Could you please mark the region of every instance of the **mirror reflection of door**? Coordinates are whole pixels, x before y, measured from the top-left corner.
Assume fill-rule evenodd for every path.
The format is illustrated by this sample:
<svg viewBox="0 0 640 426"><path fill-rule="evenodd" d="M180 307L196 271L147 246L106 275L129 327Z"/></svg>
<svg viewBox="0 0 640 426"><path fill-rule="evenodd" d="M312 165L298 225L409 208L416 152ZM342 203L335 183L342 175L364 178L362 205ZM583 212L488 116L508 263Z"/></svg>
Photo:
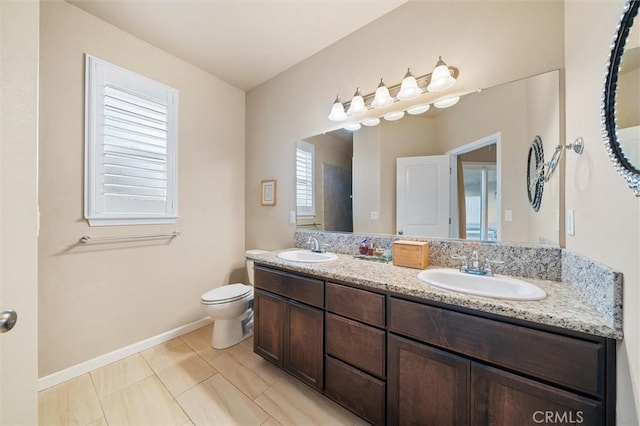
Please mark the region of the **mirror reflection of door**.
<svg viewBox="0 0 640 426"><path fill-rule="evenodd" d="M402 235L423 236L442 238L448 238L450 218L449 211L449 194L450 180L449 155L437 155L435 156L409 157L396 158L397 183L396 217L397 233Z"/></svg>

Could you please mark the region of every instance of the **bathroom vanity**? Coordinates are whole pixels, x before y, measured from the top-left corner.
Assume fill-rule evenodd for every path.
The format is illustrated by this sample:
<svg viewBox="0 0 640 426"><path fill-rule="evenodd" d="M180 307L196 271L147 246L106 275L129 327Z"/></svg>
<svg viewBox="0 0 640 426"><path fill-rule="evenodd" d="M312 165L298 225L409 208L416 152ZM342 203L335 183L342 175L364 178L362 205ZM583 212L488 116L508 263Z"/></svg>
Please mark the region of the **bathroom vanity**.
<svg viewBox="0 0 640 426"><path fill-rule="evenodd" d="M547 300L531 302L511 302L458 294L426 286L416 279L418 270L383 264L371 264L343 254L331 264L310 264L282 261L271 252L256 257L254 351L372 424L537 424L543 422L593 424L613 424L615 417L615 341L617 331L606 326L592 309L578 301L571 301L569 309L565 299L571 294L561 283L535 281L548 292Z"/></svg>

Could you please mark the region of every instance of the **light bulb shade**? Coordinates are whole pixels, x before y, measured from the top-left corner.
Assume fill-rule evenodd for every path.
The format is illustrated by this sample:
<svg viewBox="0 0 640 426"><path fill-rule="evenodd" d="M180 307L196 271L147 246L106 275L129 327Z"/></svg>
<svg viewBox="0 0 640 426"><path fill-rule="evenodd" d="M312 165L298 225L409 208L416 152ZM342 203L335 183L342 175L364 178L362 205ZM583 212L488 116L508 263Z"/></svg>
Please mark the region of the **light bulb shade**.
<svg viewBox="0 0 640 426"><path fill-rule="evenodd" d="M410 100L414 99L419 96L422 92L418 85L416 79L412 74L409 69L403 80L399 91L396 96L400 100Z"/></svg>
<svg viewBox="0 0 640 426"><path fill-rule="evenodd" d="M438 62L431 75L430 82L427 87L427 90L431 92L435 92L447 89L451 87L456 83L456 79L452 76L450 70L440 57Z"/></svg>
<svg viewBox="0 0 640 426"><path fill-rule="evenodd" d="M339 99L339 97L336 97L336 99L332 107L330 114L328 115L328 119L334 121L341 121L347 118L347 116L344 110L344 106L342 104Z"/></svg>
<svg viewBox="0 0 640 426"><path fill-rule="evenodd" d="M420 104L422 105L417 105L406 110L411 115L417 115L421 114L425 112L430 108L430 104Z"/></svg>
<svg viewBox="0 0 640 426"><path fill-rule="evenodd" d="M456 97L453 97L434 102L434 106L438 108L447 108L457 104L460 99L460 97L458 96L454 96Z"/></svg>
<svg viewBox="0 0 640 426"><path fill-rule="evenodd" d="M378 109L385 108L393 104L394 100L390 95L389 91L387 87L382 80L376 90L374 98L371 105L374 109Z"/></svg>
<svg viewBox="0 0 640 426"><path fill-rule="evenodd" d="M344 130L353 131L351 132L359 130L361 127L362 126L358 123L350 123L344 126Z"/></svg>
<svg viewBox="0 0 640 426"><path fill-rule="evenodd" d="M395 121L400 119L404 117L405 114L404 111L395 111L397 112L392 112L384 115L383 118L388 121Z"/></svg>
<svg viewBox="0 0 640 426"><path fill-rule="evenodd" d="M380 119L376 117L374 118L368 119L362 122L361 124L369 127L378 125L380 123Z"/></svg>
<svg viewBox="0 0 640 426"><path fill-rule="evenodd" d="M367 111L367 109L365 105L364 100L360 93L359 88L358 88L355 93L352 99L348 110L346 115L352 115L352 116L361 114Z"/></svg>

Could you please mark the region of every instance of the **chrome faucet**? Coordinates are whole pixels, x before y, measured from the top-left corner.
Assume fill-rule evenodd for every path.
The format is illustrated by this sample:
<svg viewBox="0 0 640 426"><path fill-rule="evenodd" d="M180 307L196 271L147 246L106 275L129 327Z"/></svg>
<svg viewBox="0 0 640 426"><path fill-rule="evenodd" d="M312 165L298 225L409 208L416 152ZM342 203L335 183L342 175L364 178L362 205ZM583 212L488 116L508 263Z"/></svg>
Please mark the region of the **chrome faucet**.
<svg viewBox="0 0 640 426"><path fill-rule="evenodd" d="M479 259L478 254L476 250L475 250L471 253L470 258L472 266L472 269L476 270L479 269Z"/></svg>
<svg viewBox="0 0 640 426"><path fill-rule="evenodd" d="M310 236L308 240L308 244L310 244L310 251L317 253L325 253L326 251L323 247L322 249L316 237Z"/></svg>
<svg viewBox="0 0 640 426"><path fill-rule="evenodd" d="M480 268L480 260L478 254L475 249L469 256L450 256L453 258L461 261L460 268L459 267L460 272L472 274L479 275L493 276L493 272L491 264L500 264L505 263L502 261L490 260L486 257L482 268Z"/></svg>

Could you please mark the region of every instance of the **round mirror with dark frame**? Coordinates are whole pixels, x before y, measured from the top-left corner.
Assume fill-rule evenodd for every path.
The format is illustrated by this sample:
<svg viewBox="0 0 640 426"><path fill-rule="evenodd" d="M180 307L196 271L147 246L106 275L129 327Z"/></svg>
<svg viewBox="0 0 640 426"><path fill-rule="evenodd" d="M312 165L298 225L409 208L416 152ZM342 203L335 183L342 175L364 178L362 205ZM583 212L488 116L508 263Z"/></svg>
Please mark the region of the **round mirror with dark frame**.
<svg viewBox="0 0 640 426"><path fill-rule="evenodd" d="M624 48L628 45L630 33L637 33L638 29L631 30L640 5L640 0L630 0L625 5L621 19L612 45L608 64L604 89L602 109L603 137L608 154L617 171L623 176L636 196L640 196L640 162L637 136L639 127L637 110L638 98L637 87L633 91L624 89L624 74L633 72L632 77L637 79L638 67L638 61L637 57L640 47L631 45L629 50ZM625 115L630 115L636 117L633 121L625 124ZM635 114L625 114L625 108L635 111ZM632 135L629 142L624 141L628 133ZM630 102L625 102L623 96L628 96ZM630 66L623 65L623 54L625 60ZM631 108L626 107L631 104Z"/></svg>
<svg viewBox="0 0 640 426"><path fill-rule="evenodd" d="M529 202L534 211L539 211L543 194L544 184L544 153L542 141L540 137L536 136L529 149L527 161L527 191Z"/></svg>

